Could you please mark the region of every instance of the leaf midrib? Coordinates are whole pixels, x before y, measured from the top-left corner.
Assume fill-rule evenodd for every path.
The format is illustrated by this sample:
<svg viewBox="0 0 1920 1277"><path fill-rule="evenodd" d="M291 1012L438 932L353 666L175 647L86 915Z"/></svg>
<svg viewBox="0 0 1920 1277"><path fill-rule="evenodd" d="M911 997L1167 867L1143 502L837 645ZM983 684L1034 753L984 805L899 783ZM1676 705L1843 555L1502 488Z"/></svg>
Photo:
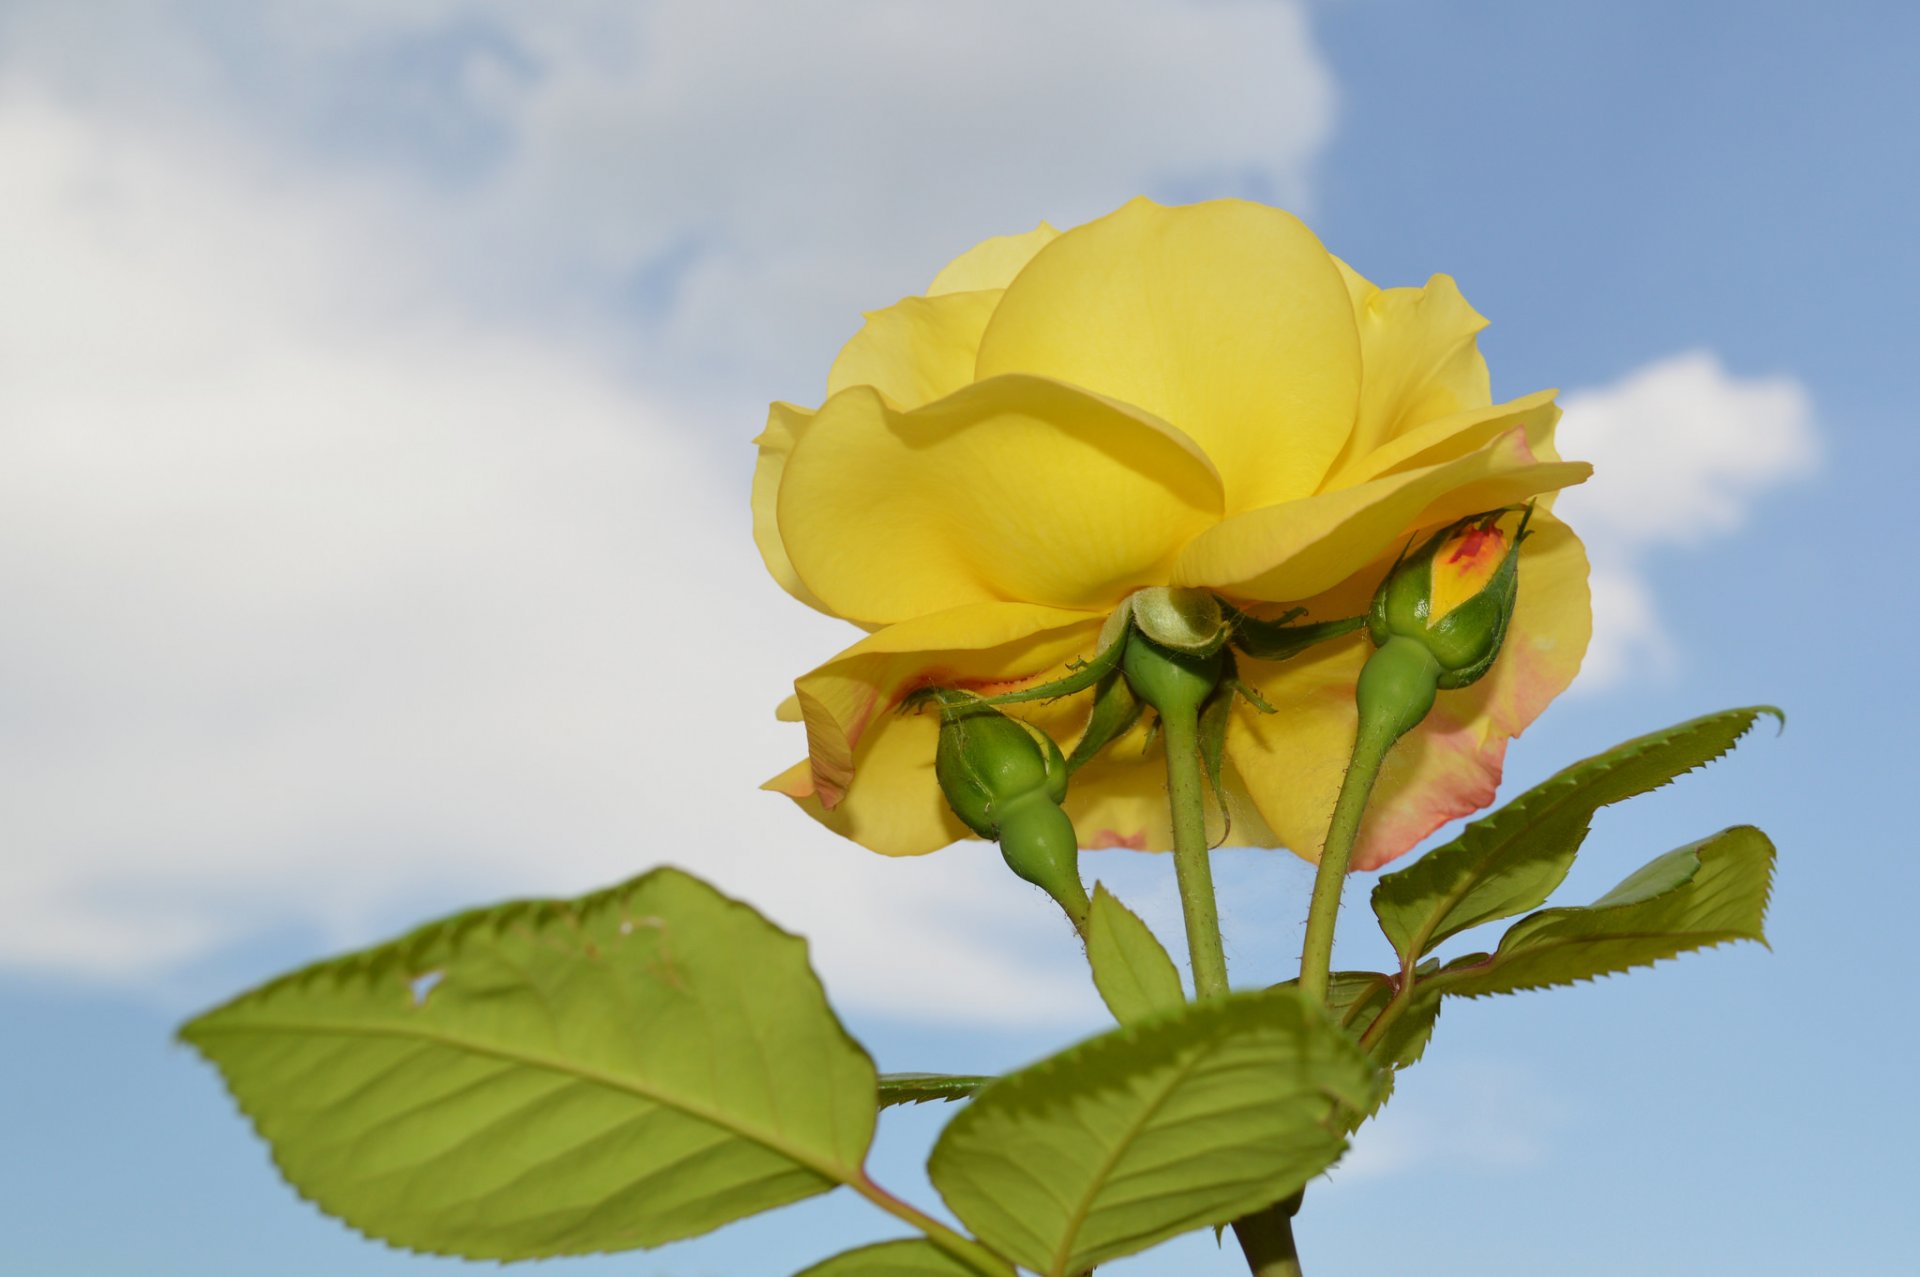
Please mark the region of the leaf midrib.
<svg viewBox="0 0 1920 1277"><path fill-rule="evenodd" d="M253 1034L283 1033L393 1039L421 1042L549 1072L655 1103L707 1123L783 1157L841 1186L851 1184L860 1174L859 1166L850 1168L815 1157L779 1137L740 1122L714 1110L628 1078L557 1059L480 1042L456 1035L412 1026L374 1026L326 1021L276 1019L239 1024L199 1023L184 1034L189 1040L215 1035L243 1036Z"/></svg>

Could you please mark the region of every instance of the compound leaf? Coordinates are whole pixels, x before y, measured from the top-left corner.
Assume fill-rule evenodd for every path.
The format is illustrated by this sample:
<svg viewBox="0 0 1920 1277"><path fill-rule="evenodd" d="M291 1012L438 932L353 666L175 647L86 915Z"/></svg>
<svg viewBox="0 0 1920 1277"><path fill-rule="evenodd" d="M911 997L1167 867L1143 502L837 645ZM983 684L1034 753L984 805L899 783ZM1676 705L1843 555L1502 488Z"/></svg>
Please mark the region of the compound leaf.
<svg viewBox="0 0 1920 1277"><path fill-rule="evenodd" d="M1470 825L1455 840L1428 853L1406 869L1384 875L1375 885L1371 900L1380 925L1405 964L1419 960L1447 938L1478 924L1523 913L1542 904L1564 879L1596 813L1602 807L1654 789L1727 753L1763 713L1784 719L1776 709L1761 705L1709 715L1631 740L1570 767Z"/></svg>

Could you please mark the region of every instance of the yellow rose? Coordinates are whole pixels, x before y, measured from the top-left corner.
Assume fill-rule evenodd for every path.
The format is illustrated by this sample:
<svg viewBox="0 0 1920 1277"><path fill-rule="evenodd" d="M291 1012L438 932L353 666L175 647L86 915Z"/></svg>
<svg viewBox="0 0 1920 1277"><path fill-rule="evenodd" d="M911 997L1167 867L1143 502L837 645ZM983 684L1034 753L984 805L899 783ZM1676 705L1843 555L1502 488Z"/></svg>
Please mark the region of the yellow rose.
<svg viewBox="0 0 1920 1277"><path fill-rule="evenodd" d="M871 630L868 637L800 679L782 717L805 720L809 758L768 783L838 832L884 854L922 854L968 836L935 783L936 716L895 713L910 692L934 683L988 694L1034 684L1093 654L1103 621L1133 590L1154 585L1205 587L1257 614L1303 604L1311 621L1358 615L1408 539L1476 512L1516 503L1584 480L1591 468L1557 458L1551 436L1559 413L1550 390L1494 405L1475 335L1485 323L1444 275L1419 288L1378 289L1331 255L1299 220L1280 210L1233 199L1168 209L1142 198L1088 225L988 240L942 270L926 293L873 313L836 360L819 410L773 404L752 490L756 539L772 574L802 602ZM1524 729L1577 672L1591 629L1584 553L1571 531L1542 510L1522 551L1522 587L1503 655L1479 684L1448 694L1388 760L1353 864L1375 868L1494 796L1507 740ZM1285 847L1316 860L1354 737L1354 682L1371 646L1358 633L1279 664L1242 659L1239 672L1278 712L1236 706L1225 748L1235 844ZM1171 840L1161 748L1139 727L1075 775L1066 805L1084 846L1166 849ZM1064 743L1080 730L1090 696L1017 711Z"/></svg>

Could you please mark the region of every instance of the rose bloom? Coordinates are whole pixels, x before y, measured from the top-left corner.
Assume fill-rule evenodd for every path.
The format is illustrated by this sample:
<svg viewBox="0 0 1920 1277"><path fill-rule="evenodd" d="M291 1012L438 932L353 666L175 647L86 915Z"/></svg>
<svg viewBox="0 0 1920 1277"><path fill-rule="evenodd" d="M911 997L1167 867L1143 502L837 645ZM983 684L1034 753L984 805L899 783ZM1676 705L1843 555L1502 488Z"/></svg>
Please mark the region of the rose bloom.
<svg viewBox="0 0 1920 1277"><path fill-rule="evenodd" d="M946 807L934 775L937 715L896 711L913 690L935 684L993 694L1047 681L1094 654L1103 620L1141 586L1204 587L1260 617L1304 605L1309 622L1357 615L1409 539L1471 514L1532 499L1585 479L1591 468L1556 456L1552 390L1494 405L1475 336L1485 323L1445 275L1420 288L1377 288L1330 254L1297 218L1238 199L1170 208L1142 199L1064 234L1047 227L982 243L941 270L926 293L873 313L833 364L819 410L773 404L752 487L755 535L770 572L796 598L871 633L798 681L781 717L804 720L809 757L768 783L832 829L882 854L923 854L972 835ZM1518 606L1494 669L1471 688L1443 693L1430 717L1392 751L1353 863L1377 868L1444 823L1492 801L1507 746L1575 676L1590 635L1587 565L1579 542L1542 502L1522 551ZM1359 632L1276 664L1240 658L1239 672L1278 712L1236 704L1227 730L1224 776L1234 844L1282 847L1316 860L1355 735L1354 683L1371 646ZM1142 723L1075 774L1066 806L1084 847L1169 848L1171 841L1161 740ZM1086 720L1091 694L1009 708L1069 745Z"/></svg>

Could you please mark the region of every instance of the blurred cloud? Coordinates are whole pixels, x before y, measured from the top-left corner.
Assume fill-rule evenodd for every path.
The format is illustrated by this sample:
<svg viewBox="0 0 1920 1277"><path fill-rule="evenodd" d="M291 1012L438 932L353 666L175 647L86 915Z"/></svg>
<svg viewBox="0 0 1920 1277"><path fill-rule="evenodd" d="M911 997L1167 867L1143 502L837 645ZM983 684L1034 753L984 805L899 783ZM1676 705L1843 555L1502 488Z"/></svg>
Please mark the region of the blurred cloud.
<svg viewBox="0 0 1920 1277"><path fill-rule="evenodd" d="M1729 373L1713 353L1695 350L1647 364L1605 387L1577 391L1564 398L1566 414L1557 434L1563 453L1593 462L1594 479L1561 495L1555 509L1579 531L1592 557L1596 630L1578 687L1589 692L1617 684L1637 669L1670 667L1674 658L1645 569L1654 556L1728 536L1743 528L1758 502L1773 488L1810 474L1820 464L1821 448L1811 397L1799 381L1787 376L1743 377Z"/></svg>

